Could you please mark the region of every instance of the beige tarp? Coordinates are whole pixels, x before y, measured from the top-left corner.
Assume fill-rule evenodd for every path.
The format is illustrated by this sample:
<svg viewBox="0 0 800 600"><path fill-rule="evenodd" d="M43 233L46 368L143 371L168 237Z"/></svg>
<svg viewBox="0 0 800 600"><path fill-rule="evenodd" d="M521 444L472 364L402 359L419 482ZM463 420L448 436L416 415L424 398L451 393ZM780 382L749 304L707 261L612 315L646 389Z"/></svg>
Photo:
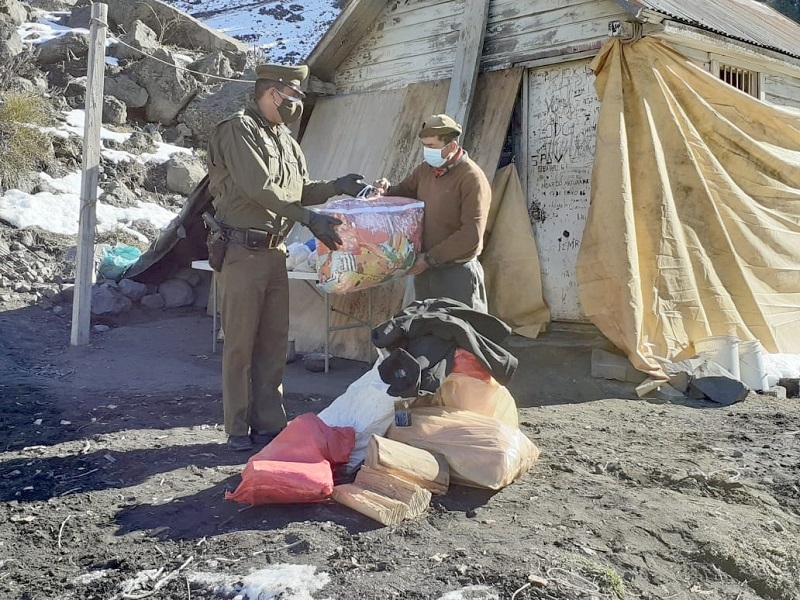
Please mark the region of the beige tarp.
<svg viewBox="0 0 800 600"><path fill-rule="evenodd" d="M660 41L646 38L631 44L609 41L592 65L601 102L592 183L592 201L577 266L581 302L587 316L609 339L626 352L636 368L658 375L659 369L653 355L679 359L693 353L692 343L712 335L734 335L744 340L760 339L767 351L800 353L800 115L770 106L725 84Z"/></svg>
<svg viewBox="0 0 800 600"><path fill-rule="evenodd" d="M497 171L492 186L492 204L487 227L487 241L480 260L485 272L489 311L506 322L516 334L532 338L537 337L545 328L550 319L550 312L543 299L540 267L537 248L528 216L524 194L516 167L512 164Z"/></svg>

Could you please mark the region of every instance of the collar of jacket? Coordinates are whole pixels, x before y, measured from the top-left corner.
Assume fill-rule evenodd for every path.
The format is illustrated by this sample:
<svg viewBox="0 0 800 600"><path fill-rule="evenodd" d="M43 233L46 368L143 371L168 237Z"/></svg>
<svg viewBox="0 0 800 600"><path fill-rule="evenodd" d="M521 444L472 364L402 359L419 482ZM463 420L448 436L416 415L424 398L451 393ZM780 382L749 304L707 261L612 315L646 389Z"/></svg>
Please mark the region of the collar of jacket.
<svg viewBox="0 0 800 600"><path fill-rule="evenodd" d="M441 168L434 168L434 176L438 178L443 176L455 167L463 162L468 156L467 152L460 146L453 157Z"/></svg>
<svg viewBox="0 0 800 600"><path fill-rule="evenodd" d="M255 101L251 101L244 107L244 113L254 119L261 127L277 133L285 126L282 124L274 124L267 120L261 113Z"/></svg>

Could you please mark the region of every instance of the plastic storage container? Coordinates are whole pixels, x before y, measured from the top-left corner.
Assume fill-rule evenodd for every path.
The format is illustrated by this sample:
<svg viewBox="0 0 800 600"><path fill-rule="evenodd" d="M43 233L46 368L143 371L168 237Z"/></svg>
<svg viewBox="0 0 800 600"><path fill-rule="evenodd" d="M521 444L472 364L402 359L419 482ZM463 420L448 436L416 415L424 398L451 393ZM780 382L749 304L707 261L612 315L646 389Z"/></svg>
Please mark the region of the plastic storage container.
<svg viewBox="0 0 800 600"><path fill-rule="evenodd" d="M753 341L740 341L738 347L740 374L740 380L754 391L761 391L769 388L767 373L765 368L761 343L757 340Z"/></svg>
<svg viewBox="0 0 800 600"><path fill-rule="evenodd" d="M715 362L730 372L736 379L740 379L739 351L738 353L739 339L733 336L713 336L693 342L697 355Z"/></svg>

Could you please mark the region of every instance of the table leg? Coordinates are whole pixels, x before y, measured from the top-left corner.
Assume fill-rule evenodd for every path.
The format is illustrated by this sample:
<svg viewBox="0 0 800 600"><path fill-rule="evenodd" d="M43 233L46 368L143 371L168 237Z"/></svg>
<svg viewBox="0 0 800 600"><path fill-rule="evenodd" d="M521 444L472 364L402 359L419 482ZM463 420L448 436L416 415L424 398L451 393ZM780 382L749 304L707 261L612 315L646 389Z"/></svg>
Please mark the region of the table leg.
<svg viewBox="0 0 800 600"><path fill-rule="evenodd" d="M324 367L325 373L329 373L329 358L330 336L330 294L324 292L325 298L325 335L324 358Z"/></svg>

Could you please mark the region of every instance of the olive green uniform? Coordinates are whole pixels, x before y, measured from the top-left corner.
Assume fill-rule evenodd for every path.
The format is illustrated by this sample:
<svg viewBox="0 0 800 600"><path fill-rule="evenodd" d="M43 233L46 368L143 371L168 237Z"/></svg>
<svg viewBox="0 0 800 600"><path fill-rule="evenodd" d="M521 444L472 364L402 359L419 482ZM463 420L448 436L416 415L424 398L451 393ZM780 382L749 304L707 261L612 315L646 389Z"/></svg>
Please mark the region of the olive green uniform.
<svg viewBox="0 0 800 600"><path fill-rule="evenodd" d="M288 336L288 279L285 261L285 248L281 242L277 247L252 249L242 244L229 244L221 270L217 277L222 327L225 333L222 367L225 432L232 436L246 436L251 431L275 431L284 428L287 422L282 400L282 381L285 365ZM333 182L309 180L305 159L301 149L284 125L273 125L261 116L256 106L252 105L218 124L210 137L208 151L209 188L214 197L215 217L227 227L265 231L284 239L295 222L308 224L309 212L303 205L319 204L336 194Z"/></svg>

